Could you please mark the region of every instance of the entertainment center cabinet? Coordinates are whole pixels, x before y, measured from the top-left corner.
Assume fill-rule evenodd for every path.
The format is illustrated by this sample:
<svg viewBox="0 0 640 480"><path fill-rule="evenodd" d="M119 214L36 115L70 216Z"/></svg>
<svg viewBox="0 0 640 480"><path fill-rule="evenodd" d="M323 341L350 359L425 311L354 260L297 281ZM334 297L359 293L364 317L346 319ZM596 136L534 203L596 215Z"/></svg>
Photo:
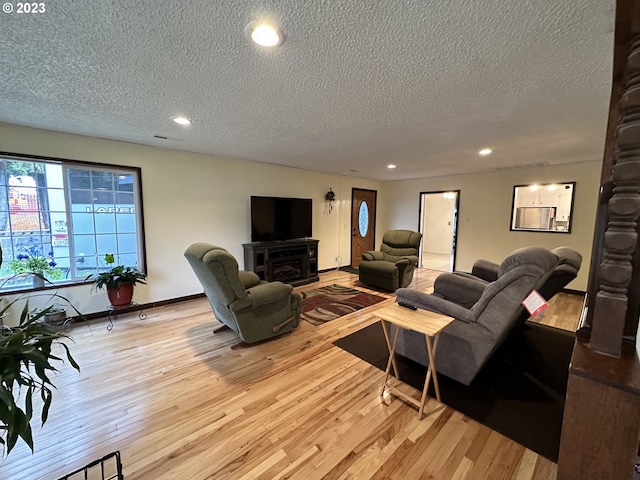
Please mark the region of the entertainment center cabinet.
<svg viewBox="0 0 640 480"><path fill-rule="evenodd" d="M245 269L256 273L263 280L270 281L279 281L296 286L319 281L318 270L318 240L310 239L297 239L295 240L254 242L243 244Z"/></svg>

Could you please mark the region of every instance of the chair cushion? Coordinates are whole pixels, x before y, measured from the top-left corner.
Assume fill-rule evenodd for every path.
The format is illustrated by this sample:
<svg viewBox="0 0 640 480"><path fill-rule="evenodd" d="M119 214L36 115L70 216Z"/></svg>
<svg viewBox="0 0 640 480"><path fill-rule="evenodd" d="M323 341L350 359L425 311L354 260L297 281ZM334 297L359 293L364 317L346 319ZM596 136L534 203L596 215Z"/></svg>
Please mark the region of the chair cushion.
<svg viewBox="0 0 640 480"><path fill-rule="evenodd" d="M414 256L418 254L418 250L422 236L419 232L408 230L387 230L383 236L382 244L380 249L384 254L384 258L386 261L395 262L402 257L410 256Z"/></svg>
<svg viewBox="0 0 640 480"><path fill-rule="evenodd" d="M498 269L498 277L501 277L510 271L522 265L534 265L539 267L544 271L548 271L553 268L558 264L558 258L555 254L550 254L549 250L539 247L523 247L516 250L503 260Z"/></svg>
<svg viewBox="0 0 640 480"><path fill-rule="evenodd" d="M262 282L257 274L253 272L249 271L239 271L239 278L245 289L248 289L255 286L260 284Z"/></svg>
<svg viewBox="0 0 640 480"><path fill-rule="evenodd" d="M407 247L417 249L419 246L422 235L418 232L407 230L389 230L384 233L382 242L391 247L397 247L402 248Z"/></svg>
<svg viewBox="0 0 640 480"><path fill-rule="evenodd" d="M469 309L479 300L488 283L470 276L469 277L452 273L441 273L436 279L434 283L434 295L436 295Z"/></svg>
<svg viewBox="0 0 640 480"><path fill-rule="evenodd" d="M479 259L474 263L472 268L471 275L475 276L485 281L490 282L497 280L498 276L498 270L499 266L493 262L487 261L489 260Z"/></svg>
<svg viewBox="0 0 640 480"><path fill-rule="evenodd" d="M358 267L359 269L359 273L369 274L373 274L386 277L398 277L398 269L395 264L387 261L367 261L365 262L361 262Z"/></svg>
<svg viewBox="0 0 640 480"><path fill-rule="evenodd" d="M551 250L552 252L560 258L560 265L569 265L575 269L576 271L580 269L582 258L580 253L568 247L558 247Z"/></svg>

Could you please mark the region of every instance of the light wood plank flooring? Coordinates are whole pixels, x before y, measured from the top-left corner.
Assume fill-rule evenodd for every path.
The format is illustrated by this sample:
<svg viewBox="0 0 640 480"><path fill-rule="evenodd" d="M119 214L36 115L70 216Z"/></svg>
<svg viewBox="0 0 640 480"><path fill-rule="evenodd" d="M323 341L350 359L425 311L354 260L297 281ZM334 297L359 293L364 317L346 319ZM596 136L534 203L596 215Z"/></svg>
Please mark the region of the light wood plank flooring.
<svg viewBox="0 0 640 480"><path fill-rule="evenodd" d="M212 335L216 322L205 298L148 310L145 321L132 314L119 316L112 331L106 331L106 320L74 328L71 350L82 369L80 374L65 364L54 380L57 387L49 420L43 428L35 427L35 454L22 444L0 462L0 479L55 479L112 451L120 450L127 480L148 479L454 479L554 479L557 465L446 406L419 422L415 408L395 399L383 406L378 395L384 373L331 344L335 340L376 321L370 312L393 301L392 295L386 294L389 300L316 328L303 321L297 331L273 341L247 347L237 347L238 337L230 331ZM574 329L582 299L568 295L558 295L544 321ZM302 290L333 283L365 289L352 274L334 270L321 275L321 282L298 288ZM411 286L427 291L438 273L420 268ZM427 410L439 405L431 398ZM420 392L406 387L417 399Z"/></svg>

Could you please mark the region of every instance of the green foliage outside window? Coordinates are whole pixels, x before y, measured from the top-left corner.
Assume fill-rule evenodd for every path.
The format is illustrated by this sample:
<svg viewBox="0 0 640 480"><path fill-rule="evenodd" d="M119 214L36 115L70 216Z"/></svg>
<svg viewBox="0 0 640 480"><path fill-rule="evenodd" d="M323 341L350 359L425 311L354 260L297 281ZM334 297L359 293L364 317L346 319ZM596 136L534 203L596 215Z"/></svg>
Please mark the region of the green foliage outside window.
<svg viewBox="0 0 640 480"><path fill-rule="evenodd" d="M54 280L62 278L62 271L56 267L56 263L53 257L53 252L49 251L45 256L43 253L43 249L42 245L38 245L37 241L34 237L30 237L25 243L17 244L21 251L14 260L9 261L9 268L13 273L18 274L30 273L39 274L45 278L50 280Z"/></svg>

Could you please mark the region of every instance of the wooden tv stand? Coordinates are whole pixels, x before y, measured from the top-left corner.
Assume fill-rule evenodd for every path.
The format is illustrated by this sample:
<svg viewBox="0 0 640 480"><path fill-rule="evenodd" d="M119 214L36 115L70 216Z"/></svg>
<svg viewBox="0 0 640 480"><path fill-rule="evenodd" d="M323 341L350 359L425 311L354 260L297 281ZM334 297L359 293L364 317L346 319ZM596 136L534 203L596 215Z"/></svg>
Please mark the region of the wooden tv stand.
<svg viewBox="0 0 640 480"><path fill-rule="evenodd" d="M310 239L296 239L294 240L255 242L243 244L244 252L244 266L246 270L255 272L262 280L270 281L280 281L294 285L301 285L318 281L318 240Z"/></svg>

